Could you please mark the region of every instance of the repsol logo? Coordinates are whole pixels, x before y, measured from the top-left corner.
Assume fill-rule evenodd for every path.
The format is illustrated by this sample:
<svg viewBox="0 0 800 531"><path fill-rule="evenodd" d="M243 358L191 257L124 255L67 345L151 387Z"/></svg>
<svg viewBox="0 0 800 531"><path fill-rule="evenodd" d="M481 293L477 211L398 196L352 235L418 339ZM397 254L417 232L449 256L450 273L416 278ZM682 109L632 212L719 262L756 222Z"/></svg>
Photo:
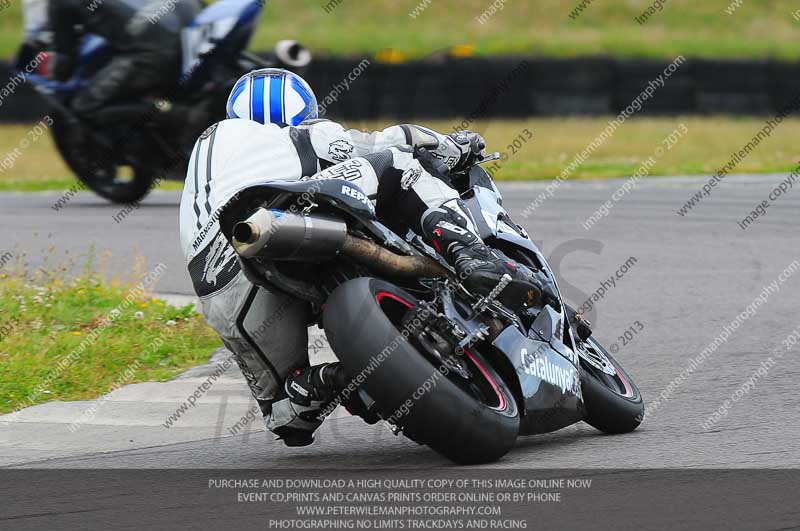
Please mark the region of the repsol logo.
<svg viewBox="0 0 800 531"><path fill-rule="evenodd" d="M367 205L371 205L368 197L364 193L359 190L346 185L342 185L341 193L359 201Z"/></svg>

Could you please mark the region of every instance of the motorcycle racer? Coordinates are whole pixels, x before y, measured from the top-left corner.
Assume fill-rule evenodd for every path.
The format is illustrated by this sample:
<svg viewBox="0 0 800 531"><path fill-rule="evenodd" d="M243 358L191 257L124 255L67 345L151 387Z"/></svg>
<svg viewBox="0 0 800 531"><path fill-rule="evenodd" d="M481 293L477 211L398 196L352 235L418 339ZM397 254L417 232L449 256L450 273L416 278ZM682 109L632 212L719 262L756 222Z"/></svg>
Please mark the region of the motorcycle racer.
<svg viewBox="0 0 800 531"><path fill-rule="evenodd" d="M61 82L71 78L75 66L80 34L77 28L81 27L83 31L101 36L109 42L115 54L110 63L95 74L86 88L77 94L71 104L77 114L88 116L114 100L133 98L153 90L170 89L164 81L177 79L181 64L181 31L200 12L201 6L198 0L174 0L170 9L164 9L164 2L154 0L50 0L48 8L49 25L52 30L56 55L53 76Z"/></svg>
<svg viewBox="0 0 800 531"><path fill-rule="evenodd" d="M242 191L267 181L342 178L357 184L375 205L377 215L388 223L406 226L424 238L454 267L470 290L485 295L495 287L505 274L513 279L502 295L511 301L526 298L535 282L530 271L485 246L476 232L474 221L460 203L458 192L447 181L447 173L465 170L482 157L485 144L480 134L467 131L444 135L417 125L405 124L370 133L345 129L341 124L317 118L317 104L313 91L302 78L283 69L267 69L251 72L236 83L228 100L228 119L212 126L199 138L191 157L180 210L181 243L195 290L201 301L203 314L235 357L266 419L267 427L291 447L313 443L313 433L321 423L320 414L348 381L338 362L310 367L307 353L309 308L308 304L254 285L246 278L220 219L225 207ZM343 405L370 420L356 397Z"/></svg>

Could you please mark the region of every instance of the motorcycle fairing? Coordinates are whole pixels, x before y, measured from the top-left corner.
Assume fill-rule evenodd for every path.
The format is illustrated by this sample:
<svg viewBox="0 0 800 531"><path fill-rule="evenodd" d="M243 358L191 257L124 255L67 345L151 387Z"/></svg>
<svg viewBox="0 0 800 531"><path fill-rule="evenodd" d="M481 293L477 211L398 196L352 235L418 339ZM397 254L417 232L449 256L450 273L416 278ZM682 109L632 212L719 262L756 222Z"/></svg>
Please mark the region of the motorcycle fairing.
<svg viewBox="0 0 800 531"><path fill-rule="evenodd" d="M565 315L555 310L546 304L532 324L532 332L536 334L540 340L548 342L553 349L577 367L579 367L579 361L577 353L564 343L567 341L572 342L573 338L564 338L565 330L569 330L564 321Z"/></svg>
<svg viewBox="0 0 800 531"><path fill-rule="evenodd" d="M532 327L533 331L538 335L540 340L550 343L554 338L560 341L563 337L563 327L560 315L548 305L544 307L535 320ZM561 335L558 334L561 330Z"/></svg>
<svg viewBox="0 0 800 531"><path fill-rule="evenodd" d="M452 175L450 179L452 185L462 196L469 191L475 188L476 186L486 188L494 192L497 197L498 202L502 204L502 195L489 174L482 166L476 165L470 169L469 173L465 174L464 173Z"/></svg>
<svg viewBox="0 0 800 531"><path fill-rule="evenodd" d="M262 198L282 193L292 194L301 198L301 202L296 202L299 211L313 203L326 202L334 206L339 210L350 215L360 223L361 227L367 230L390 249L404 255L418 255L423 254L396 234L377 219L372 202L359 186L352 182L342 179L322 179L318 180L284 181L268 181L248 189L240 195L240 201L248 196Z"/></svg>
<svg viewBox="0 0 800 531"><path fill-rule="evenodd" d="M184 85L191 86L202 82L207 68L200 68L202 62L213 53L234 54L246 47L255 29L255 23L262 8L266 2L262 0L219 0L201 11L192 23L181 31L182 51L182 70L184 78Z"/></svg>
<svg viewBox="0 0 800 531"><path fill-rule="evenodd" d="M508 348L517 348L505 352L520 352L524 348L528 352L536 352L536 348L547 352L545 359L551 356L557 357L559 366L567 367L578 378L580 362L578 354L573 348L575 341L571 326L566 324L566 315L556 280L539 248L533 243L524 229L513 221L502 206L502 199L494 186L486 184L479 173L474 176L474 183L465 202L477 224L482 237L488 242L502 242L502 248L515 247L528 252L538 264L539 271L534 272L552 301L542 306L532 326L532 333L537 337L527 338L517 330L519 344ZM578 400L581 404L572 403L568 393L548 405L547 399L537 398L530 401L534 417L541 417L543 411L560 409L564 411L547 413L547 418L532 421L531 427L540 422L551 427L547 431L570 424L575 422L573 413L579 410L582 415L582 399ZM530 381L531 375L518 373L521 380L526 379L529 387L537 389ZM533 341L538 343L524 346L523 341ZM526 411L530 399L526 397ZM559 408L555 408L554 403L560 404ZM512 335L508 330L502 333Z"/></svg>
<svg viewBox="0 0 800 531"><path fill-rule="evenodd" d="M374 207L368 197L356 184L340 179L322 179L318 180L277 181L266 181L259 185L248 187L247 193L265 197L281 192L301 196L301 202L298 203L298 207L303 208L317 202L322 198L335 205L345 212L359 219L373 219L375 215Z"/></svg>
<svg viewBox="0 0 800 531"><path fill-rule="evenodd" d="M582 420L585 414L579 370L547 342L527 337L515 327L507 327L493 342L494 347L505 355L511 363L519 381L523 401L522 408L524 413L521 419L520 434L525 435L552 432Z"/></svg>

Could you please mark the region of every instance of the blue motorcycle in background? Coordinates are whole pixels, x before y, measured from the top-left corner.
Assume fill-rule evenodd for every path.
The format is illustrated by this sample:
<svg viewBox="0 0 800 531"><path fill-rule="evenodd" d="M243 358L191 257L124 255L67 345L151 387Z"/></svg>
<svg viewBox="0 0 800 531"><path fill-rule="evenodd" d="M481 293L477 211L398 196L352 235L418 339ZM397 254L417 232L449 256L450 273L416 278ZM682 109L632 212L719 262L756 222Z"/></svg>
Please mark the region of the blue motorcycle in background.
<svg viewBox="0 0 800 531"><path fill-rule="evenodd" d="M246 51L264 6L265 0L220 0L203 9L192 23L182 30L182 71L172 88L164 93L148 95L138 100L116 103L97 112L89 124L70 110L70 101L112 57L111 49L103 38L89 34L83 37L77 67L72 78L65 82L58 82L48 76L48 60L41 60L50 40L46 30L46 5L38 0L26 0L25 7L27 40L17 56L17 69L21 71L34 60L40 65L34 74L26 71L26 79L49 104L54 141L64 161L81 182L102 197L117 203L140 202L161 179L184 180L190 153L196 139L210 125L225 118L225 103L231 86L241 75L254 69L275 66L293 69L301 68L310 62L310 52L294 41L280 41L273 54L267 60Z"/></svg>

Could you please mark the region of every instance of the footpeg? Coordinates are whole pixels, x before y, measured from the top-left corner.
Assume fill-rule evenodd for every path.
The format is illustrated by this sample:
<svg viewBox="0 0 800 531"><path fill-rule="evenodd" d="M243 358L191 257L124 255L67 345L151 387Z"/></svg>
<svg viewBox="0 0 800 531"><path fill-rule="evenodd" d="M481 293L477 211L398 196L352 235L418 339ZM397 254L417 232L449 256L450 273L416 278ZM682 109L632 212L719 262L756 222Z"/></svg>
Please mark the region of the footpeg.
<svg viewBox="0 0 800 531"><path fill-rule="evenodd" d="M472 309L477 312L481 312L498 297L503 290L512 282L512 278L509 274L504 274L495 288L486 296L481 299L473 305Z"/></svg>
<svg viewBox="0 0 800 531"><path fill-rule="evenodd" d="M459 341L455 351L456 355L463 355L468 347L476 342L483 341L489 336L490 330L488 326L482 325L477 327L473 332L467 335Z"/></svg>

